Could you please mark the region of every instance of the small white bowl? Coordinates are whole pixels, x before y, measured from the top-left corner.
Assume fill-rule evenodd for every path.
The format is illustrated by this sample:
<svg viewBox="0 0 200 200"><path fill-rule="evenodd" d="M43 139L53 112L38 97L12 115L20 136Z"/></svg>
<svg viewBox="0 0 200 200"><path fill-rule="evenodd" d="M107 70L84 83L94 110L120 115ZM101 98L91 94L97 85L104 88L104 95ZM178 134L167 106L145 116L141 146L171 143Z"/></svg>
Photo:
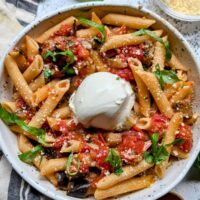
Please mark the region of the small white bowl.
<svg viewBox="0 0 200 200"><path fill-rule="evenodd" d="M12 93L12 84L10 89L4 87L6 79L8 80L3 66L3 62L6 55L11 49L20 43L24 35L28 34L34 37L39 35L54 24L71 15L79 15L88 16L91 8L101 16L107 13L112 12L134 15L147 16L147 17L156 19L157 22L153 28L163 29L169 36L171 47L173 51L190 70L189 71L190 80L194 80L195 85L194 110L196 112L200 112L200 108L199 104L200 100L200 92L197 88L200 84L199 76L200 72L199 65L191 48L184 38L176 29L160 16L140 6L136 7L129 5L121 5L92 2L92 3L78 4L64 8L59 11L55 11L45 17L38 19L25 28L15 39L13 42L5 52L0 64L0 94L1 100L10 98ZM38 171L35 168L20 161L17 156L19 152L16 137L3 122L0 122L0 143L5 155L14 168L29 184L42 193L55 200L72 200L77 199L68 196L62 191L57 189L48 181L40 176ZM199 135L200 121L198 121L193 128L193 139L194 141L192 150L188 159L175 162L167 171L165 176L163 179L156 182L149 188L125 195L117 199L130 200L136 200L140 199L147 200L157 199L165 194L181 181L192 165L200 149L200 137ZM90 197L88 200L94 198Z"/></svg>
<svg viewBox="0 0 200 200"><path fill-rule="evenodd" d="M172 17L179 20L184 21L189 21L191 22L196 21L200 21L200 15L189 15L183 14L179 12L177 12L169 7L168 5L161 0L154 0L154 1L160 8L162 10L167 14Z"/></svg>

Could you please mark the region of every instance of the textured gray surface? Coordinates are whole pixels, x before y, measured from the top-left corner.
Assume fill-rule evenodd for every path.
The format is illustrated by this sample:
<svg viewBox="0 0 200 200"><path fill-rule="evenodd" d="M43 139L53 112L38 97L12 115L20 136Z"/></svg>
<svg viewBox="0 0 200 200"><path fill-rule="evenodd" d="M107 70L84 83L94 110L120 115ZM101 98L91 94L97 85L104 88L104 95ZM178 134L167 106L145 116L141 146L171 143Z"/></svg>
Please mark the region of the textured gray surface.
<svg viewBox="0 0 200 200"><path fill-rule="evenodd" d="M104 0L104 2L108 2L125 3L135 5L139 4L151 10L152 10L164 18L178 29L185 37L189 43L193 48L198 59L200 62L200 22L184 22L177 20L174 19L170 17L161 11L157 6L153 0L122 0L124 1L118 0ZM185 199L183 200L200 200L200 172L199 172L192 168L183 181L177 186L172 190L177 193ZM80 1L76 0L44 0L40 5L38 11L38 16L41 16L53 10L55 10L67 5L71 5L74 3L80 3Z"/></svg>

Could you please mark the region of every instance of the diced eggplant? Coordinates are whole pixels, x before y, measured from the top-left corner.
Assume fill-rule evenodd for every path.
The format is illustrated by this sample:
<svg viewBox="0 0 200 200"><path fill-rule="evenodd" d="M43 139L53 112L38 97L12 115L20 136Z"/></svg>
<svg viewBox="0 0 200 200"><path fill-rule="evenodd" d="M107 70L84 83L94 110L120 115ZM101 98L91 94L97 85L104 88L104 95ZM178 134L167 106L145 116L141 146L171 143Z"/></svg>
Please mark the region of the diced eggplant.
<svg viewBox="0 0 200 200"><path fill-rule="evenodd" d="M82 177L75 179L70 181L70 182L68 186L68 190L67 195L74 197L80 198L84 198L88 196L89 195L91 190L90 191L91 187L89 186L91 186L90 182Z"/></svg>
<svg viewBox="0 0 200 200"><path fill-rule="evenodd" d="M45 148L44 151L44 155L48 158L46 159L50 159L57 158L58 155L57 154L56 150L55 150L51 148Z"/></svg>
<svg viewBox="0 0 200 200"><path fill-rule="evenodd" d="M67 188L69 181L69 180L66 175L64 171L62 172L58 172L56 175L58 183L58 186L61 187L66 187Z"/></svg>

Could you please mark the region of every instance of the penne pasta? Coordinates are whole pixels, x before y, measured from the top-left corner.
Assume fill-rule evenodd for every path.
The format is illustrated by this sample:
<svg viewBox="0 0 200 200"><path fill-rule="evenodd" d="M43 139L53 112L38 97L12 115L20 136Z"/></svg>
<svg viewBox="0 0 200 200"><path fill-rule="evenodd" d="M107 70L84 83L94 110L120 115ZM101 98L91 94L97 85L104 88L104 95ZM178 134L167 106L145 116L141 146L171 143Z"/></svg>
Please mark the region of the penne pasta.
<svg viewBox="0 0 200 200"><path fill-rule="evenodd" d="M29 36L28 35L25 37L26 47L26 53L27 57L29 60L33 60L35 56L39 54L39 46L35 40Z"/></svg>
<svg viewBox="0 0 200 200"><path fill-rule="evenodd" d="M140 77L136 72L138 70L142 70L143 72L143 68L141 62L137 59L129 59L129 67L130 67L135 79L137 85L138 91L138 98L140 106L140 111L143 115L147 117L149 116L150 108L150 96L147 87L143 81Z"/></svg>
<svg viewBox="0 0 200 200"><path fill-rule="evenodd" d="M103 17L102 22L109 25L120 26L125 25L130 28L135 29L147 28L156 22L152 19L146 19L144 18L131 16L119 14L110 13Z"/></svg>
<svg viewBox="0 0 200 200"><path fill-rule="evenodd" d="M27 83L29 83L35 79L41 72L43 69L43 60L41 56L40 55L36 55L31 65L27 68L23 74L24 78L25 79Z"/></svg>
<svg viewBox="0 0 200 200"><path fill-rule="evenodd" d="M72 26L75 21L77 24L78 20L74 17L72 16L70 17L69 17L66 19L62 21L58 24L50 28L41 35L40 36L36 38L36 40L38 43L42 43L50 37L57 31L63 26L61 25L65 25Z"/></svg>
<svg viewBox="0 0 200 200"><path fill-rule="evenodd" d="M9 55L14 59L18 66L20 70L21 72L22 70L22 72L26 70L27 66L26 65L26 59L24 53L25 52L21 52L19 51L14 50L10 52Z"/></svg>
<svg viewBox="0 0 200 200"><path fill-rule="evenodd" d="M98 53L94 51L91 51L91 57L93 60L95 66L98 72L108 71L108 69L106 65L107 64L104 64Z"/></svg>
<svg viewBox="0 0 200 200"><path fill-rule="evenodd" d="M55 110L54 110L51 116L52 118L56 118L65 119L69 117L70 117L71 113L70 108L67 106L59 108Z"/></svg>
<svg viewBox="0 0 200 200"><path fill-rule="evenodd" d="M69 81L67 80L62 80L55 84L54 92L51 93L44 103L40 108L38 112L37 111L34 117L33 117L29 123L29 125L35 127L40 128L46 120L48 116L50 116L52 112L55 108L63 96L67 91L69 88Z"/></svg>
<svg viewBox="0 0 200 200"><path fill-rule="evenodd" d="M139 71L139 70L135 73L137 73L140 78L141 78L148 88L154 99L161 113L162 113L166 116L170 118L172 117L173 113L173 111L169 102L163 91L160 88L160 87L159 83L154 74L150 73L151 72Z"/></svg>
<svg viewBox="0 0 200 200"><path fill-rule="evenodd" d="M38 76L38 77L29 84L30 89L34 92L38 89L44 86L45 84L45 80L43 72Z"/></svg>
<svg viewBox="0 0 200 200"><path fill-rule="evenodd" d="M64 171L66 167L67 158L63 157L64 158L51 159L47 161L46 165L41 168L40 174L43 176L47 176L47 175L55 173L55 172Z"/></svg>
<svg viewBox="0 0 200 200"><path fill-rule="evenodd" d="M29 87L23 76L20 71L16 63L13 58L9 55L7 55L5 59L5 66L9 75L13 82L17 90L24 100L29 106L33 107L35 106L33 100L32 96L32 92Z"/></svg>
<svg viewBox="0 0 200 200"><path fill-rule="evenodd" d="M99 32L96 28L92 27L91 27L87 29L83 29L79 30L76 32L76 36L82 38L91 38L97 35ZM96 23L97 24L102 24L100 19L99 18L96 14L97 13L92 12L92 21Z"/></svg>
<svg viewBox="0 0 200 200"><path fill-rule="evenodd" d="M185 98L189 95L192 94L192 89L191 85L186 85L184 86L175 93L172 97L170 101L173 103L175 103L179 102Z"/></svg>
<svg viewBox="0 0 200 200"><path fill-rule="evenodd" d="M167 131L163 140L163 144L165 145L173 143L175 139L175 134L177 130L181 124L183 120L183 116L182 113L175 113L173 117L171 119L169 123L169 125ZM162 178L164 176L166 169L168 165L169 156L168 155L168 159L164 160L162 163L155 166L155 172L158 177ZM166 147L167 152L168 152L170 156L170 154L172 151L173 145L170 145Z"/></svg>
<svg viewBox="0 0 200 200"><path fill-rule="evenodd" d="M126 166L122 168L123 170L122 174L120 175L119 176L113 173L110 174L110 175L103 177L100 181L96 183L97 188L100 189L107 189L121 182L129 179L144 171L145 171L150 168L153 167L153 164L150 164L146 162L143 160L138 164L134 166Z"/></svg>
<svg viewBox="0 0 200 200"><path fill-rule="evenodd" d="M183 65L182 64L174 54L173 53L171 59L167 62L167 66L168 65L173 69L181 70L185 71L189 70Z"/></svg>
<svg viewBox="0 0 200 200"><path fill-rule="evenodd" d="M166 52L165 48L163 44L157 41L155 44L154 56L153 59L152 66L152 70L153 72L156 71L156 66L158 65L160 69L160 70L164 70L165 64L165 56ZM167 36L166 36L162 38L164 42L165 41L167 40Z"/></svg>
<svg viewBox="0 0 200 200"><path fill-rule="evenodd" d="M133 32L128 34L116 35L113 36L108 40L104 43L100 50L100 52L105 52L111 49L119 48L119 47L131 45L137 45L147 40L148 40L152 39L147 35L138 36L134 36ZM160 30L156 31L155 32L157 36L158 34L158 36L162 34L162 31Z"/></svg>
<svg viewBox="0 0 200 200"><path fill-rule="evenodd" d="M126 181L120 183L110 188L104 190L98 189L96 189L94 195L97 200L105 199L106 198L115 196L123 194L134 191L149 187L151 186L151 185L154 181L154 176L152 175L146 175L148 176L139 177L130 179Z"/></svg>
<svg viewBox="0 0 200 200"><path fill-rule="evenodd" d="M15 113L17 111L17 107L15 102L9 101L3 101L1 104L3 107L4 108L9 112Z"/></svg>
<svg viewBox="0 0 200 200"><path fill-rule="evenodd" d="M22 153L24 153L31 150L33 147L33 146L27 138L27 137L22 134L21 133L18 137L18 142L19 148ZM41 157L41 155L37 155L33 162L33 163L39 170L44 166L46 165L47 161L48 160L44 157ZM47 174L47 177L51 183L52 182L56 187L58 185L58 181L57 180L53 174L49 174L48 176Z"/></svg>
<svg viewBox="0 0 200 200"><path fill-rule="evenodd" d="M37 105L44 100L50 95L51 91L55 91L54 90L55 85L59 82L56 80L54 80L52 81L40 88L38 88L38 90L33 93L33 99L35 104Z"/></svg>
<svg viewBox="0 0 200 200"><path fill-rule="evenodd" d="M79 152L81 146L81 142L77 140L70 140L66 142L65 142L61 148L60 152L63 153L75 152Z"/></svg>
<svg viewBox="0 0 200 200"><path fill-rule="evenodd" d="M171 155L172 155L180 159L187 159L189 155L189 154L183 151L179 148L175 146L172 147Z"/></svg>

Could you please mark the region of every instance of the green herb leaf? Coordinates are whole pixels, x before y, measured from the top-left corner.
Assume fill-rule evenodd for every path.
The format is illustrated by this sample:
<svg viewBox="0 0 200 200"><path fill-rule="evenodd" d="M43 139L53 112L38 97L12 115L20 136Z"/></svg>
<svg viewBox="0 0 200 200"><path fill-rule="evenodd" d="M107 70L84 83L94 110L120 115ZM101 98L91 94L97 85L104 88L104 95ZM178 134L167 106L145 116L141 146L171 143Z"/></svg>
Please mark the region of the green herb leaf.
<svg viewBox="0 0 200 200"><path fill-rule="evenodd" d="M80 23L84 25L88 25L93 27L97 29L102 35L103 36L102 41L101 39L100 41L98 37L98 43L99 42L103 43L105 41L106 37L106 31L104 26L99 24L97 24L94 22L90 20L80 17L79 20ZM97 40L97 37L95 37L96 38Z"/></svg>
<svg viewBox="0 0 200 200"><path fill-rule="evenodd" d="M32 163L36 157L39 152L43 151L43 147L40 145L39 145L35 147L29 151L26 152L19 155L18 154L19 159L23 161L24 162L28 163Z"/></svg>
<svg viewBox="0 0 200 200"><path fill-rule="evenodd" d="M147 35L153 38L157 41L163 44L165 48L166 52L166 55L165 56L168 61L171 59L172 55L170 48L170 45L168 40L164 41L163 40L161 37L157 36L154 32L147 29L140 29L140 30L133 33L135 36Z"/></svg>
<svg viewBox="0 0 200 200"><path fill-rule="evenodd" d="M14 113L10 113L3 108L1 104L0 105L0 119L1 119L8 125L15 124L17 125L25 131L36 136L41 144L46 144L45 141L45 131L42 129L28 126L27 124L16 115Z"/></svg>
<svg viewBox="0 0 200 200"><path fill-rule="evenodd" d="M165 145L165 146L176 145L182 145L185 141L185 140L181 138L178 138L176 139L171 143Z"/></svg>
<svg viewBox="0 0 200 200"><path fill-rule="evenodd" d="M104 162L109 163L111 164L114 170L114 173L117 175L119 175L123 172L122 167L122 162L119 154L115 149L111 148L107 157Z"/></svg>
<svg viewBox="0 0 200 200"><path fill-rule="evenodd" d="M72 51L70 50L65 50L67 51L59 52L51 51L47 51L47 53L43 55L43 58L46 59L49 57L51 57L54 63L55 62L57 61L57 56L59 55L68 56L70 59L69 63L65 66L68 66L74 63L74 55Z"/></svg>
<svg viewBox="0 0 200 200"><path fill-rule="evenodd" d="M77 171L73 172L70 171L70 168L72 164L72 162L74 158L73 153L71 153L68 158L67 160L66 169L67 173L71 176L72 176L76 175L79 171L80 166L80 162L78 159L77 162L78 167Z"/></svg>
<svg viewBox="0 0 200 200"><path fill-rule="evenodd" d="M50 77L55 73L53 71L47 68L45 68L44 71L44 77L46 81L49 81Z"/></svg>
<svg viewBox="0 0 200 200"><path fill-rule="evenodd" d="M155 133L153 134L152 134L150 138L152 143L152 146L151 151L148 152L148 151L144 153L144 158L147 163L156 164L156 165L161 163L168 158L169 154L166 149L165 145L160 145L158 144L159 138L159 134Z"/></svg>
<svg viewBox="0 0 200 200"><path fill-rule="evenodd" d="M69 50L65 52L65 56L66 55L70 58L70 62L68 63L66 63L68 64L63 67L63 72L64 70L65 74L70 75L75 75L76 74L74 69L71 67L69 67L70 65L74 63L74 55L72 51Z"/></svg>
<svg viewBox="0 0 200 200"><path fill-rule="evenodd" d="M158 64L155 66L156 70L154 73L157 78L158 79L162 90L164 89L164 83L171 84L173 84L179 81L181 80L177 77L177 76L175 71L171 70L160 70L160 68Z"/></svg>

